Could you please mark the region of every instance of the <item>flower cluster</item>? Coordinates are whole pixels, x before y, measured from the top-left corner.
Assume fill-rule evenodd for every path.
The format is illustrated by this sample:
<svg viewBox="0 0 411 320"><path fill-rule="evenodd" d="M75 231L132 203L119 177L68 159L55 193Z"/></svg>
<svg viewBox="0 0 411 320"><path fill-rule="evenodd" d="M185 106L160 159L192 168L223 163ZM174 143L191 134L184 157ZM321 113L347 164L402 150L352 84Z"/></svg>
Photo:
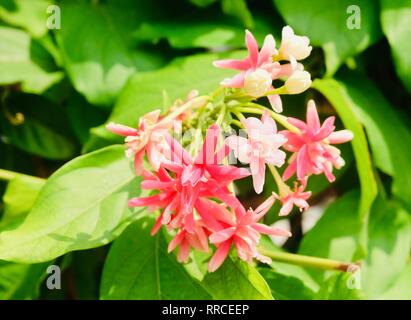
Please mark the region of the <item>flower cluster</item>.
<svg viewBox="0 0 411 320"><path fill-rule="evenodd" d="M210 253L209 272L215 271L223 262L233 246L241 260L250 262L254 259L270 264L270 258L263 256L257 248L262 234L288 237L292 235L287 231L265 225L261 222L276 200L283 204L278 215L287 216L296 205L302 212L309 207L308 200L311 193L305 190L310 176L324 174L330 182L334 181L333 168L340 168L344 163L339 150L333 145L349 141L354 137L349 130L335 131L334 117L329 117L321 124L314 101L308 101L306 122L279 114L282 110L281 94L297 94L307 89L311 83L310 75L298 61L307 58L311 51L308 37L296 36L289 26L283 28L281 45L277 51L273 36L267 35L260 51L251 32L246 31L245 40L249 55L243 60L221 60L213 62L216 67L234 69L241 72L231 78L223 80L219 89L211 95L201 96L194 90L188 94L187 101L177 101L164 116L157 110L149 113L141 118L137 128L111 123L106 126L112 132L125 137L126 155L133 158L136 175L142 175L141 188L153 192L148 196L129 199L129 207L148 207L151 211L159 213L151 232L154 236L163 225L174 237L168 248L169 252L178 248L177 260L187 263L192 249ZM234 181L251 176L255 193L262 193L264 186L267 167L272 174L278 188L255 209L246 209L234 193ZM231 134L223 138L221 127L235 126L243 130L244 135ZM196 128L194 135L189 139L177 139L174 133ZM257 103L257 98L267 96L274 111ZM273 80L283 79L284 84L277 88L273 88ZM294 176L294 188L290 187L286 182ZM261 118L253 117L248 114L261 114ZM276 125L281 125L284 129L279 131ZM148 160L149 166L144 164L144 157Z"/></svg>

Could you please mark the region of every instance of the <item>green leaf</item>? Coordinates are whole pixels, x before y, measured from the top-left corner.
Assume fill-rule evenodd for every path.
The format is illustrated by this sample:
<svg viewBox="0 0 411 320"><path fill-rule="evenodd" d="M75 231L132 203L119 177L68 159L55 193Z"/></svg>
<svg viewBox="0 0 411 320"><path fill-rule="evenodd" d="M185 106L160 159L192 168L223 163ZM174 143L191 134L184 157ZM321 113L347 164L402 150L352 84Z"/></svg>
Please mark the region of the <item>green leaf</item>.
<svg viewBox="0 0 411 320"><path fill-rule="evenodd" d="M355 3L349 0L330 1L316 0L289 0L285 1L277 0L273 0L276 6L285 20L295 31L298 35L304 35L309 37L313 45L320 46L324 49L325 55L325 61L328 75L332 75L346 59L359 53L378 40L380 36L378 5L377 1L371 0L362 0L356 8L360 9L359 25L359 29L349 29L347 25L351 22L350 17L354 17L352 13L347 13L348 8Z"/></svg>
<svg viewBox="0 0 411 320"><path fill-rule="evenodd" d="M206 7L218 1L219 0L188 0L192 3L197 6L202 7Z"/></svg>
<svg viewBox="0 0 411 320"><path fill-rule="evenodd" d="M315 299L320 300L360 300L365 298L361 290L350 286L351 281L352 283L351 277L354 277L355 275L348 273L340 273L332 276L323 284L320 290L315 297Z"/></svg>
<svg viewBox="0 0 411 320"><path fill-rule="evenodd" d="M254 23L252 15L247 6L247 4L246 0L221 0L222 9L225 14L233 16L237 18L243 23L246 28L252 28L254 27Z"/></svg>
<svg viewBox="0 0 411 320"><path fill-rule="evenodd" d="M351 262L359 244L359 235L361 231L361 225L358 219L359 192L353 191L342 196L328 207L321 218L317 223L303 238L299 248L299 253L305 255L327 258L345 262ZM329 272L325 274L321 271L312 269L308 271L318 282L322 282Z"/></svg>
<svg viewBox="0 0 411 320"><path fill-rule="evenodd" d="M74 0L61 3L61 14L62 28L56 33L59 47L62 53L66 70L76 90L85 96L90 103L105 106L112 105L129 77L138 70L146 70L155 68L162 64L158 52L153 51L149 52L138 49L134 49L135 43L132 36L132 32L137 29L142 21L157 11L153 8L154 4L146 1L139 1L137 6L133 1L123 0L112 0L90 3L84 1ZM89 27L84 28L84 21L88 22Z"/></svg>
<svg viewBox="0 0 411 320"><path fill-rule="evenodd" d="M33 93L42 93L54 84L60 81L63 77L63 73L55 70L52 57L36 42L30 39L30 37L26 32L12 28L0 26L0 85L7 85L21 83L22 91Z"/></svg>
<svg viewBox="0 0 411 320"><path fill-rule="evenodd" d="M45 183L45 180L33 177L22 175L18 175L8 183L6 191L3 197L4 209L3 215L0 221L0 230L6 226L12 224L14 225L22 222L31 209L37 197L39 192Z"/></svg>
<svg viewBox="0 0 411 320"><path fill-rule="evenodd" d="M297 283L299 281L304 284L306 288L305 292L317 292L319 288L318 284L306 269L300 266L277 261L273 260L270 266L272 271L277 277L281 277ZM284 252L284 250L275 245L269 237L262 237L261 239L260 246L271 251L276 252ZM281 288L281 291L285 296L292 296L295 292L285 293L289 290L286 288ZM277 287L274 283L269 281L270 288L272 289ZM280 290L275 290L279 292Z"/></svg>
<svg viewBox="0 0 411 320"><path fill-rule="evenodd" d="M388 40L391 47L392 54L397 73L410 93L411 91L411 59L408 53L411 51L411 45L409 40L411 37L411 29L409 26L409 22L411 18L411 0L396 0L398 1L381 0L381 17L382 29Z"/></svg>
<svg viewBox="0 0 411 320"><path fill-rule="evenodd" d="M178 98L184 99L191 90L196 89L202 94L206 94L216 89L218 85L224 78L233 74L232 71L217 69L212 66L213 61L222 57L221 55L213 54L203 54L189 57L177 59L168 66L162 69L154 71L142 73L138 73L131 77L121 94L108 121L116 122L131 126L136 126L140 117L146 113L155 109L161 109L164 104L168 107ZM113 141L116 137L105 128L105 126L101 126L96 128L92 129L92 136L89 142L86 146L86 150L90 150ZM244 52L233 54L233 56L244 55Z"/></svg>
<svg viewBox="0 0 411 320"><path fill-rule="evenodd" d="M136 39L142 41L148 41L157 44L161 39L166 38L172 47L177 49L198 48L205 48L217 50L232 48L239 48L245 46L244 38L245 34L243 27L232 23L226 19L218 16L210 18L207 14L202 13L195 15L191 15L187 17L182 17L177 20L173 19L143 23L139 29L134 34ZM255 24L256 26L253 30L253 34L261 45L267 33L273 33L278 36L280 28L270 25L271 21L267 21L262 18L257 17Z"/></svg>
<svg viewBox="0 0 411 320"><path fill-rule="evenodd" d="M74 278L76 292L77 294L77 299L82 300L95 300L99 299L99 289L101 278L101 273L108 248L104 247L94 249L81 251L71 252L72 260L70 264L70 270Z"/></svg>
<svg viewBox="0 0 411 320"><path fill-rule="evenodd" d="M368 238L368 255L362 262L360 277L362 291L368 299L375 299L380 297L397 279L406 265L411 247L411 222L409 217L396 202L378 197L372 208L370 219ZM349 262L353 262L354 256L359 240L360 226L357 217L356 210L359 200L358 192L350 192L339 199L329 207L313 229L306 234L300 246L299 253L309 255ZM331 271L325 272L315 270L309 272L320 282L335 273Z"/></svg>
<svg viewBox="0 0 411 320"><path fill-rule="evenodd" d="M273 270L268 268L259 268L260 272L267 282L270 287L272 294L276 300L310 300L314 298L315 293L306 286L303 281L302 281L296 277L284 275Z"/></svg>
<svg viewBox="0 0 411 320"><path fill-rule="evenodd" d="M65 110L60 106L55 104L41 96L19 93L11 96L4 101L6 111L6 115L0 115L0 125L4 134L13 145L27 152L50 159L66 159L72 157L76 154L77 147L72 136ZM13 123L10 119L12 117L19 119L17 123Z"/></svg>
<svg viewBox="0 0 411 320"><path fill-rule="evenodd" d="M149 234L153 224L153 219L142 219L134 223L114 242L104 266L101 288L101 299L145 299L143 300L160 299L210 299L210 296L197 280L191 278L184 268L182 264L178 263L175 256L167 253L167 246L163 234L160 232L154 237Z"/></svg>
<svg viewBox="0 0 411 320"><path fill-rule="evenodd" d="M68 98L67 104L67 108L66 108L70 124L73 130L76 137L81 143L85 143L89 139L90 135L90 129L94 127L103 123L107 117L107 113L103 110L94 107L87 102L84 97L76 93Z"/></svg>
<svg viewBox="0 0 411 320"><path fill-rule="evenodd" d="M409 258L411 247L411 219L407 213L396 203L392 201L388 201L378 198L373 207L372 214L370 218L369 235L369 254L363 265L361 272L361 281L363 285L363 289L369 299L379 299L382 294L395 282L405 267Z"/></svg>
<svg viewBox="0 0 411 320"><path fill-rule="evenodd" d="M411 164L409 160L411 157L411 132L402 118L401 114L397 113L394 108L371 82L366 77L354 72L347 72L338 76L339 82L339 86L348 100L351 107L357 118L365 127L372 152L375 165L385 173L393 176L392 192L404 203L411 213Z"/></svg>
<svg viewBox="0 0 411 320"><path fill-rule="evenodd" d="M243 28L213 20L209 21L202 19L192 19L191 16L189 20L185 19L148 23L144 23L135 33L136 40L145 41L149 41L153 43L158 43L162 38L166 38L172 47L179 49L194 48L217 48L226 46L235 47L242 47L244 44L244 32Z"/></svg>
<svg viewBox="0 0 411 320"><path fill-rule="evenodd" d="M365 225L368 219L369 212L372 204L377 194L377 187L367 141L362 125L354 111L355 106L350 97L341 85L335 79L316 79L313 83L313 88L321 92L330 102L336 110L340 117L345 127L353 132L354 138L351 143L353 148L355 158L361 187L361 200L359 208L359 215L361 222Z"/></svg>
<svg viewBox="0 0 411 320"><path fill-rule="evenodd" d="M268 285L262 276L254 267L249 264L231 256L229 256L220 268L215 272L207 274L203 279L202 284L206 289L212 295L214 299L223 300L269 300L273 299Z"/></svg>
<svg viewBox="0 0 411 320"><path fill-rule="evenodd" d="M33 299L38 297L40 284L46 276L46 270L50 263L44 263L31 265L23 264L16 264L0 260L0 300L14 300Z"/></svg>
<svg viewBox="0 0 411 320"><path fill-rule="evenodd" d="M384 300L411 300L411 264L409 261L407 265L403 270L395 282L384 294L379 297L379 299Z"/></svg>
<svg viewBox="0 0 411 320"><path fill-rule="evenodd" d="M0 0L0 19L11 25L21 27L27 30L34 38L39 38L45 35L48 31L46 22L48 17L47 8L54 2L47 0Z"/></svg>
<svg viewBox="0 0 411 320"><path fill-rule="evenodd" d="M137 211L129 209L127 203L129 198L139 194L139 179L136 179L129 159L125 158L123 146L112 146L77 158L67 163L50 177L38 197L32 210L22 224L15 229L3 230L0 234L0 259L10 261L28 263L35 263L50 260L71 251L92 248L106 244L118 236L128 224L141 216Z"/></svg>

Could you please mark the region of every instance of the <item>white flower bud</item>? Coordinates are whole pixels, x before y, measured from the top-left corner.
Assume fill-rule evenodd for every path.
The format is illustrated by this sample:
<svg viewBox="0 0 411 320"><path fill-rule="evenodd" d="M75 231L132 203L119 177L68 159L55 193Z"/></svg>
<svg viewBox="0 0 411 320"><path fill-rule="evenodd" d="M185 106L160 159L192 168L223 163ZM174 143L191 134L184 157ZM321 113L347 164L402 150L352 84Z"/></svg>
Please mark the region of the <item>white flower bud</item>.
<svg viewBox="0 0 411 320"><path fill-rule="evenodd" d="M309 44L310 41L308 37L304 36L299 36L295 35L293 30L290 26L285 26L282 31L282 40L281 45L279 50L279 54L286 59L291 60L291 59L300 60L304 59L310 55L312 48Z"/></svg>
<svg viewBox="0 0 411 320"><path fill-rule="evenodd" d="M291 75L286 81L284 85L285 89L288 94L298 94L305 91L306 90L310 87L312 82L311 79L310 73L306 72L308 71L303 71L298 70L294 71Z"/></svg>
<svg viewBox="0 0 411 320"><path fill-rule="evenodd" d="M244 80L244 88L247 94L254 97L259 97L265 94L271 87L272 83L272 79L270 73L263 69L256 69L255 71L247 73Z"/></svg>

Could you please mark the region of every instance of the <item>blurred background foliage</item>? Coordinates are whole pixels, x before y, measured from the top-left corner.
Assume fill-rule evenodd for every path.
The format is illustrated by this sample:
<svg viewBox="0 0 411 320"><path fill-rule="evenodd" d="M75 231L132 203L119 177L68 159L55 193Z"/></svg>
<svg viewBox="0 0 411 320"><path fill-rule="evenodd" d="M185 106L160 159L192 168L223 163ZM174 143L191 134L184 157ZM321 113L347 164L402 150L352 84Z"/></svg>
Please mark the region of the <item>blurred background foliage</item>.
<svg viewBox="0 0 411 320"><path fill-rule="evenodd" d="M90 299L221 298L330 299L411 299L411 162L410 103L411 94L411 0L178 0L174 1L112 0L0 0L0 168L33 176L17 176L9 182L0 181L0 260L0 295L0 299ZM283 102L288 116L304 117L306 100L315 97L322 117L337 113L340 125L354 131L355 138L351 145L343 146L342 151L347 165L337 173L337 181L330 186L323 177L313 177L309 187L313 192L312 204L321 209L321 217L312 229L304 228L304 217L295 212L288 221L294 236L281 248L265 238L265 245L274 250L281 250L345 261L362 261L361 290L347 288L350 274L309 269L277 262L255 268L230 259L218 273L204 276L204 257L198 256L185 268L164 252L164 234L151 239L147 233L147 221L143 219L131 224L134 213L112 203L125 202L128 196L106 183L104 174L71 173L70 168L100 166L127 182L128 189L138 189L138 182L132 182L120 149L116 147L74 160L60 170L59 177L69 174L73 188L97 198L103 193L108 197L96 212L110 216L115 208L125 210L119 222L105 221L100 233L81 237L74 225L68 225L77 237L62 245L41 234L22 237L30 228L25 221L28 215L39 225L43 216L46 223L60 212L41 211L41 204L31 211L39 192L50 175L70 160L121 141L105 130L105 123L113 121L135 126L140 116L153 109L169 107L176 98L184 98L191 89L197 89L202 93L209 93L228 72L213 68L211 62L218 57L242 55L245 28L251 29L260 44L267 33L273 34L278 44L281 40L281 28L288 24L299 34L309 36L315 50L304 63L314 80L312 89L297 97L286 97ZM51 291L45 287L46 269L51 262L63 268L63 289ZM256 206L263 198L253 196L249 179L237 183L240 198L248 205ZM351 15L346 9L355 3L360 9L360 29L348 29L347 21ZM46 23L53 13L52 4L61 9L61 27L50 31ZM66 186L62 184L46 190L37 202L45 201ZM90 177L106 186L90 192ZM267 218L268 224L278 220L275 207ZM271 193L273 182L267 175L266 194ZM121 234L109 251L107 243ZM161 282L162 294L152 286ZM92 221L94 212L87 212L87 221ZM155 274L153 264L162 270Z"/></svg>

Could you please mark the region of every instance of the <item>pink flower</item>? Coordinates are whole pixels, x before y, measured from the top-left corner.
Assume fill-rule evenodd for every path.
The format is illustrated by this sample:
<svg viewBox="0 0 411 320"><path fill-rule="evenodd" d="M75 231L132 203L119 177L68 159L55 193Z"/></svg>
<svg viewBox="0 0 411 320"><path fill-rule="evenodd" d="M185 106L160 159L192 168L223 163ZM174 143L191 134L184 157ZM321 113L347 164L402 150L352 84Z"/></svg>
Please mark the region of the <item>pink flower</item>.
<svg viewBox="0 0 411 320"><path fill-rule="evenodd" d="M226 151L215 153L218 133L218 127L212 126L208 131L203 147L194 161L179 143L168 135L166 137L172 153L170 157L171 161L166 161L162 163L157 173L153 174L145 171L143 174L144 180L141 184L142 188L148 190L156 190L160 192L153 196L134 198L129 201L129 205L137 207L148 206L154 209L163 209L152 231L155 234L162 224L166 224L173 228L183 228L191 234L195 231L196 223L193 210L198 200L202 197L212 197L220 200L235 208L240 205L238 199L229 191L228 186L233 181L249 175L248 170L231 166L219 165L219 161L223 159Z"/></svg>
<svg viewBox="0 0 411 320"><path fill-rule="evenodd" d="M299 187L297 182L295 182L294 191L290 191L285 195L281 195L279 196L275 194L273 195L282 202L282 207L279 213L280 216L287 216L291 211L295 204L300 210L300 212L304 211L310 207L306 200L308 200L311 195L311 191L304 192L306 185L306 181L304 181Z"/></svg>
<svg viewBox="0 0 411 320"><path fill-rule="evenodd" d="M273 62L272 56L278 54L275 45L275 41L272 35L267 35L260 51L258 49L258 44L250 31L246 30L245 40L248 51L248 55L245 59L241 60L236 59L218 60L213 63L215 67L239 70L241 72L230 79L225 79L220 85L231 88L244 88L250 96L258 97L263 95L270 90L274 89L272 85L272 80L289 75L295 70L288 64L281 65L279 62ZM274 110L278 112L282 111L281 97L277 94L267 96Z"/></svg>
<svg viewBox="0 0 411 320"><path fill-rule="evenodd" d="M265 178L265 164L268 163L279 167L283 165L285 160L286 155L284 151L277 149L281 146L288 140L281 134L277 134L277 128L275 122L266 111L262 116L261 120L253 117L248 118L242 122L248 133L248 139L238 136L231 136L226 139L226 144L233 150L235 155L241 162L250 164L251 172L253 179L254 188L257 193L261 193L263 189Z"/></svg>
<svg viewBox="0 0 411 320"><path fill-rule="evenodd" d="M291 236L289 232L281 229L269 227L258 222L268 211L276 199L272 195L255 210L249 209L247 212L242 206L234 210L229 210L224 206L207 199L203 199L198 202L196 208L203 220L209 227L213 231L209 238L210 242L216 245L217 249L209 263L209 271L212 272L219 268L229 253L232 244L234 246L240 259L250 262L255 258L264 263L270 263L271 259L260 254L257 250L257 246L260 240L262 234L285 236ZM213 211L213 215L208 214Z"/></svg>
<svg viewBox="0 0 411 320"><path fill-rule="evenodd" d="M352 140L353 136L352 132L348 130L343 130L334 132L335 128L334 124L335 116L328 117L321 125L314 101L310 100L307 107L306 123L300 120L293 118L288 118L289 122L300 130L300 133L296 133L285 130L280 132L288 139L284 146L287 151L294 152L289 161L289 165L283 174L283 178L287 180L296 172L298 180L302 180L306 177L312 174L319 174L324 173L329 181L332 182L336 179L332 173L333 166L338 169L344 165L344 161L340 155L340 150L330 144L339 144Z"/></svg>
<svg viewBox="0 0 411 320"><path fill-rule="evenodd" d="M193 248L199 251L205 252L209 252L208 241L207 230L203 227L201 221L197 220L195 225L194 232L190 233L183 228L180 230L169 244L168 248L168 252L173 251L179 245L179 251L176 259L180 262L187 262L189 258L190 249Z"/></svg>
<svg viewBox="0 0 411 320"><path fill-rule="evenodd" d="M134 166L137 175L141 175L143 168L143 159L145 153L149 161L154 170L158 170L162 162L166 159L166 155L169 154L169 147L164 137L167 133L170 126L171 126L171 122L163 123L159 122L160 110L155 110L145 115L140 119L138 129L133 128L112 122L107 125L107 129L114 133L125 137L126 155L130 158L134 153Z"/></svg>

